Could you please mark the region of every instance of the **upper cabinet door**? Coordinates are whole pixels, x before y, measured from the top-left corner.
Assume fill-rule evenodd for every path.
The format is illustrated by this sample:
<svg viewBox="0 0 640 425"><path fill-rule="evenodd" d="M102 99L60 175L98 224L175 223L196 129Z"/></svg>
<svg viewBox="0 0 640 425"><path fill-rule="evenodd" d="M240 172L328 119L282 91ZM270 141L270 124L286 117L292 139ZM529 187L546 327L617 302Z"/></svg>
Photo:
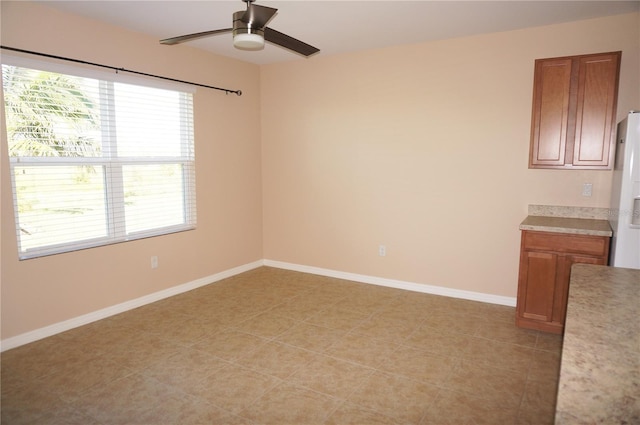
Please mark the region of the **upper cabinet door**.
<svg viewBox="0 0 640 425"><path fill-rule="evenodd" d="M560 59L542 60L536 61L535 69L534 96L532 119L532 125L530 165L537 166L563 166L565 162L565 154L567 139L568 120L571 80L572 60L566 59Z"/></svg>
<svg viewBox="0 0 640 425"><path fill-rule="evenodd" d="M613 155L615 150L616 110L620 53L583 57L579 61L579 72L575 140L573 160L573 166L595 166L606 167L613 164Z"/></svg>
<svg viewBox="0 0 640 425"><path fill-rule="evenodd" d="M616 113L618 81L621 52L608 53L536 60L534 84L529 168L586 169L612 169L615 146Z"/></svg>

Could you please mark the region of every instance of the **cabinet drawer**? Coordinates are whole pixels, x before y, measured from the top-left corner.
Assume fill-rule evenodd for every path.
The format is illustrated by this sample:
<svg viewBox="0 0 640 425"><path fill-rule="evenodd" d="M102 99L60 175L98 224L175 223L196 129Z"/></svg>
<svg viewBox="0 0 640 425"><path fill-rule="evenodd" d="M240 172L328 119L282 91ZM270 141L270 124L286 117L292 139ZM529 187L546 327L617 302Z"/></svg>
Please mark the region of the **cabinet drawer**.
<svg viewBox="0 0 640 425"><path fill-rule="evenodd" d="M523 231L523 248L529 250L538 250L565 253L583 254L597 256L604 256L608 255L609 238L602 236L594 236L571 234L528 231Z"/></svg>

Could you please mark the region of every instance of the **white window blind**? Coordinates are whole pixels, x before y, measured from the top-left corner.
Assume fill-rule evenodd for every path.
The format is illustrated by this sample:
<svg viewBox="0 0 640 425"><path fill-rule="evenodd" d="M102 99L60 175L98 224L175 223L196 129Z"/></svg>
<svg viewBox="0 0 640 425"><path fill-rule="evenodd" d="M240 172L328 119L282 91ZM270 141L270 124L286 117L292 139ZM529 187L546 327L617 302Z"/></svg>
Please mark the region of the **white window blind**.
<svg viewBox="0 0 640 425"><path fill-rule="evenodd" d="M192 229L196 223L192 93L87 77L80 69L77 74L50 72L45 65L39 69L3 64L2 69L6 128L11 171L19 258L25 259Z"/></svg>

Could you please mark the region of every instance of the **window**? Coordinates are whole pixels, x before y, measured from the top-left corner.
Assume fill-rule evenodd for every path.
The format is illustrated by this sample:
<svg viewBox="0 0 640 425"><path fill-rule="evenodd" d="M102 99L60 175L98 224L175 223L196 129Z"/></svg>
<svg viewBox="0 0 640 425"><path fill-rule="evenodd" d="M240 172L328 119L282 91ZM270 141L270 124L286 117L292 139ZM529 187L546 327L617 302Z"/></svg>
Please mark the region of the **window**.
<svg viewBox="0 0 640 425"><path fill-rule="evenodd" d="M53 64L29 62L29 67L15 65L20 59L3 58L2 73L8 150L10 162L17 237L20 260L192 229L196 225L192 94L181 89L135 84L125 76L91 73L87 70L64 67L64 72L52 71Z"/></svg>

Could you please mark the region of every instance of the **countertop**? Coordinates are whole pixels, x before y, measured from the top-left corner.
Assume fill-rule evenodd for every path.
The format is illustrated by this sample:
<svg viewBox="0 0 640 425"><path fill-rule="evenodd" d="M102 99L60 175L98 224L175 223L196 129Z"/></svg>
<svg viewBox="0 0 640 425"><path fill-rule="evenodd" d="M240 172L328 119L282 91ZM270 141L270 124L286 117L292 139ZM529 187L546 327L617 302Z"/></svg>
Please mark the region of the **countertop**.
<svg viewBox="0 0 640 425"><path fill-rule="evenodd" d="M596 236L603 236L612 237L612 230L608 221L601 219L574 218L572 217L557 217L528 215L525 219L519 226L520 230L529 230L550 232L559 233L578 234Z"/></svg>
<svg viewBox="0 0 640 425"><path fill-rule="evenodd" d="M556 410L555 424L640 424L640 270L581 264L575 264L572 268L566 318Z"/></svg>

